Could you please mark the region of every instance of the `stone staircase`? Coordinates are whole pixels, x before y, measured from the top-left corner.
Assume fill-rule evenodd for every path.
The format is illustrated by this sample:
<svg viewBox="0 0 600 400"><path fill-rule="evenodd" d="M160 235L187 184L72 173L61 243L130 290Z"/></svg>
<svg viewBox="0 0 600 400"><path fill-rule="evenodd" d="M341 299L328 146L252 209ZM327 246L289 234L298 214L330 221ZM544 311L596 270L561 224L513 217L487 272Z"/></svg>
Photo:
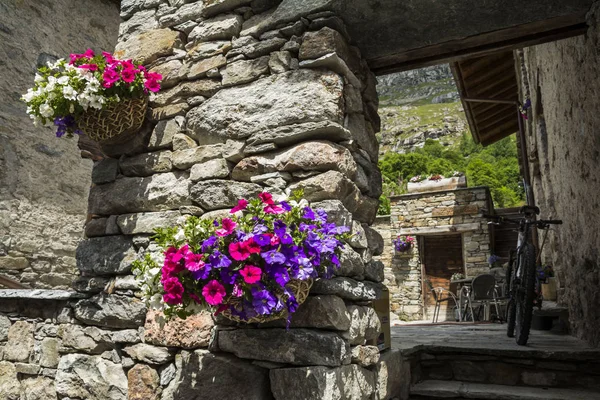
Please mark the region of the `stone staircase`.
<svg viewBox="0 0 600 400"><path fill-rule="evenodd" d="M513 339L507 338L504 332L505 326L495 325L464 325L397 328L394 333L398 339L405 338L402 351L403 359L411 364L411 382L410 399L418 400L431 399L564 400L600 400L600 349L591 348L571 336L533 330L529 346L517 346Z"/></svg>

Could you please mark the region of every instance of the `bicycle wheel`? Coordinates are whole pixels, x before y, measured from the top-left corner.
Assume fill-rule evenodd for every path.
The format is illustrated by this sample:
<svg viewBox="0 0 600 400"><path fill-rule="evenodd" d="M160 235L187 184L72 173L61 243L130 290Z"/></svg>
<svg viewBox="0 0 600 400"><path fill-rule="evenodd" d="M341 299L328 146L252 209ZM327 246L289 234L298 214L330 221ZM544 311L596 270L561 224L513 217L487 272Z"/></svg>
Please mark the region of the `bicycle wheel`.
<svg viewBox="0 0 600 400"><path fill-rule="evenodd" d="M523 248L519 264L521 272L520 284L517 288L515 299L515 305L516 311L515 320L515 337L518 345L526 345L529 337L533 313L533 306L535 295L535 275L536 271L535 264L535 250L531 244L527 243Z"/></svg>
<svg viewBox="0 0 600 400"><path fill-rule="evenodd" d="M511 252L510 259L506 274L506 280L509 285L507 294L510 298L508 302L506 307L507 335L509 337L514 337L515 323L515 306L514 297L512 296L513 284L513 267L514 263L513 252Z"/></svg>

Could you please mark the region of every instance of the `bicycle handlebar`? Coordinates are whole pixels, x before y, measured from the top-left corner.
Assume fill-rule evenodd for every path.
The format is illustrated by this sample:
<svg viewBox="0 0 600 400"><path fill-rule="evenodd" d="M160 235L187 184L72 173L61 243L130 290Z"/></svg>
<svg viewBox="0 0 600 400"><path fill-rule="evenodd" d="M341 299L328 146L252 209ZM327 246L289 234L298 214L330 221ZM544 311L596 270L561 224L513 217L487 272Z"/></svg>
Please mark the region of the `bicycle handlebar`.
<svg viewBox="0 0 600 400"><path fill-rule="evenodd" d="M563 221L561 220L541 220L537 222L539 222L545 224L552 224L559 225L563 223Z"/></svg>

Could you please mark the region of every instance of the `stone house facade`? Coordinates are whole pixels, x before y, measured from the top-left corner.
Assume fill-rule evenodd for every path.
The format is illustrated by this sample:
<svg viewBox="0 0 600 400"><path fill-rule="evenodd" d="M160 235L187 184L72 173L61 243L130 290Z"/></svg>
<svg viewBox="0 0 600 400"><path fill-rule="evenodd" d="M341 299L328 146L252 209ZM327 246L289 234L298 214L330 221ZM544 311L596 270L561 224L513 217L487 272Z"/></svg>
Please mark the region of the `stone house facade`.
<svg viewBox="0 0 600 400"><path fill-rule="evenodd" d="M427 286L423 279L429 279L434 285L449 288L448 278L454 273L461 273L468 277L473 277L489 271L488 258L491 251L491 235L486 219L481 217L481 210L494 210L488 187L472 187L432 192L407 194L391 198L391 213L389 217L389 230L389 246L383 253L391 253L391 262L386 265L386 282L391 294L391 310L399 319L419 320L427 317L426 303L430 300ZM396 252L391 242L397 235L409 235L416 238L416 245L406 253ZM382 234L385 230L376 225ZM451 246L453 251L448 252Z"/></svg>

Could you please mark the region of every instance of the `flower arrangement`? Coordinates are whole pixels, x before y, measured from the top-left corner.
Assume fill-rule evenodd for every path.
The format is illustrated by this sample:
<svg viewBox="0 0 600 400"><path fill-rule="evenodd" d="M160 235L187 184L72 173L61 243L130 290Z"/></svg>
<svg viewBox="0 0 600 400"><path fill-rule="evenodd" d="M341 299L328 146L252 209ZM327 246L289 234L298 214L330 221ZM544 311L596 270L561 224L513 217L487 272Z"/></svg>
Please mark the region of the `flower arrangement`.
<svg viewBox="0 0 600 400"><path fill-rule="evenodd" d="M327 222L327 212L310 208L306 200L300 200L302 193L298 191L285 200L275 201L270 193L264 192L249 201L242 198L230 212L232 217L212 221L191 216L182 227L158 229L154 240L164 252L154 255L146 254L145 259L134 262L134 272L142 284L143 296L152 308L163 309L167 317L177 316L184 318L202 309L210 308L234 320L249 322L262 322L287 316L288 322L302 300L293 289L294 283L305 282L308 289L315 278L331 278L340 264L339 258L343 243L349 236L349 228Z"/></svg>
<svg viewBox="0 0 600 400"><path fill-rule="evenodd" d="M56 136L61 137L66 134L70 136L83 133L78 126L78 121L83 113L90 109L101 110L111 104L119 103L123 99L131 99L140 98L149 92L157 92L160 88L161 74L149 72L141 65L136 64L129 60L120 60L105 52L98 56L89 48L84 54L71 54L69 62L64 59L60 59L54 63L48 62L46 66L40 68L35 76L35 84L21 99L27 103L27 112L33 120L34 125L56 126Z"/></svg>
<svg viewBox="0 0 600 400"><path fill-rule="evenodd" d="M410 180L411 183L416 183L424 181L427 178L421 175L418 175L413 177Z"/></svg>
<svg viewBox="0 0 600 400"><path fill-rule="evenodd" d="M411 236L406 236L398 235L397 238L392 241L394 245L395 250L398 252L406 252L410 250L413 246L415 241L415 238Z"/></svg>
<svg viewBox="0 0 600 400"><path fill-rule="evenodd" d="M453 281L464 279L465 279L465 275L461 273L455 273L451 276L450 280Z"/></svg>
<svg viewBox="0 0 600 400"><path fill-rule="evenodd" d="M552 266L548 265L544 266L538 266L536 270L538 278L541 282L546 282L548 278L550 278L554 277L554 271Z"/></svg>
<svg viewBox="0 0 600 400"><path fill-rule="evenodd" d="M488 263L490 266L490 268L496 268L501 267L501 257L492 254L488 259Z"/></svg>
<svg viewBox="0 0 600 400"><path fill-rule="evenodd" d="M444 176L439 174L434 174L432 175L431 175L427 178L431 181L438 181L444 179Z"/></svg>

